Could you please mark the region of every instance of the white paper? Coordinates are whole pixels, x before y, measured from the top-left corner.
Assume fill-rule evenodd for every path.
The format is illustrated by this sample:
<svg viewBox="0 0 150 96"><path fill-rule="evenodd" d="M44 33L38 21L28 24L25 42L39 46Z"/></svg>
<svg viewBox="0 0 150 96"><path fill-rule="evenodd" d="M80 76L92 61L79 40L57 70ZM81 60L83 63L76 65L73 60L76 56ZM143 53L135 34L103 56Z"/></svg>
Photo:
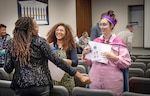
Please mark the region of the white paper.
<svg viewBox="0 0 150 96"><path fill-rule="evenodd" d="M92 59L90 60L95 61L107 64L108 63L108 59L100 54L103 52L110 52L111 50L111 45L100 43L92 41L89 41L89 44L91 48L91 52L87 54L86 55L87 60L88 59Z"/></svg>
<svg viewBox="0 0 150 96"><path fill-rule="evenodd" d="M62 77L64 76L65 72L54 64L49 60L48 61L48 65L52 79L57 81L61 81Z"/></svg>

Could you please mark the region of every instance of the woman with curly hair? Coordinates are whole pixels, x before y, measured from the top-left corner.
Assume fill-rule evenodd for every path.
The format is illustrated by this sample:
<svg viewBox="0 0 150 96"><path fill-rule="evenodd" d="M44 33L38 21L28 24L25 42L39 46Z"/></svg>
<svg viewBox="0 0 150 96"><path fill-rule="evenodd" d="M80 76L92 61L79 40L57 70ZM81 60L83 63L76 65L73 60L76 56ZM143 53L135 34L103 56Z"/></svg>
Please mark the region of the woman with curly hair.
<svg viewBox="0 0 150 96"><path fill-rule="evenodd" d="M63 58L63 60L73 67L76 67L78 64L77 52L76 48L76 44L73 37L72 33L73 31L69 25L62 23L58 23L54 25L50 30L47 35L47 40L50 44L51 47L57 49L55 50L58 56L62 58ZM54 81L55 85L58 85L65 86L68 90L71 96L72 90L75 86L74 78L68 75L70 74L67 73L66 72L60 82Z"/></svg>

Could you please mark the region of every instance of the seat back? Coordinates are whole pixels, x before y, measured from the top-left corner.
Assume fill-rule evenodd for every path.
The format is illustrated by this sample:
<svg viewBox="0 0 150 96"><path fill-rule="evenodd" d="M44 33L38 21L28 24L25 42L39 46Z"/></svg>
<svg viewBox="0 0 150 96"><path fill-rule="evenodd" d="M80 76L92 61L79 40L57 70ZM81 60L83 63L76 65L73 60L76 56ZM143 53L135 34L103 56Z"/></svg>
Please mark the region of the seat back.
<svg viewBox="0 0 150 96"><path fill-rule="evenodd" d="M85 67L86 71L87 74L89 72L88 67L88 66L83 60L79 60L78 63L78 65L83 65Z"/></svg>
<svg viewBox="0 0 150 96"><path fill-rule="evenodd" d="M136 59L135 62L142 62L146 64L147 65L150 61L150 59Z"/></svg>
<svg viewBox="0 0 150 96"><path fill-rule="evenodd" d="M150 78L150 69L147 69L146 72L146 77L149 78Z"/></svg>
<svg viewBox="0 0 150 96"><path fill-rule="evenodd" d="M129 80L129 92L132 92L146 94L150 94L150 78L136 77L131 77Z"/></svg>
<svg viewBox="0 0 150 96"><path fill-rule="evenodd" d="M138 56L137 59L150 59L150 55L141 55L143 56Z"/></svg>
<svg viewBox="0 0 150 96"><path fill-rule="evenodd" d="M14 92L10 87L11 81L1 80L0 81L0 96L14 96Z"/></svg>
<svg viewBox="0 0 150 96"><path fill-rule="evenodd" d="M76 66L78 67L73 67L73 68L81 73L86 73L86 69L85 66L81 65Z"/></svg>
<svg viewBox="0 0 150 96"><path fill-rule="evenodd" d="M136 60L136 56L131 55L131 60L134 62Z"/></svg>
<svg viewBox="0 0 150 96"><path fill-rule="evenodd" d="M77 54L78 60L82 60L81 59L82 54Z"/></svg>
<svg viewBox="0 0 150 96"><path fill-rule="evenodd" d="M69 93L67 89L63 86L56 86L56 85L51 89L50 94L50 96L69 96Z"/></svg>
<svg viewBox="0 0 150 96"><path fill-rule="evenodd" d="M150 69L150 61L147 65L147 69Z"/></svg>
<svg viewBox="0 0 150 96"><path fill-rule="evenodd" d="M74 87L73 91L72 92L72 96L116 96L112 91L108 90L92 89L80 87Z"/></svg>
<svg viewBox="0 0 150 96"><path fill-rule="evenodd" d="M144 72L145 72L147 68L146 69L146 64L142 62L131 62L130 68L140 68L144 70Z"/></svg>
<svg viewBox="0 0 150 96"><path fill-rule="evenodd" d="M145 73L143 69L139 68L129 68L129 78L134 77L145 77Z"/></svg>
<svg viewBox="0 0 150 96"><path fill-rule="evenodd" d="M125 92L120 96L150 96L149 94L144 94L131 92Z"/></svg>
<svg viewBox="0 0 150 96"><path fill-rule="evenodd" d="M14 70L9 74L2 68L0 68L0 80L12 80L14 72L16 71Z"/></svg>
<svg viewBox="0 0 150 96"><path fill-rule="evenodd" d="M10 75L6 72L5 71L3 68L0 68L0 79L3 80L10 80Z"/></svg>

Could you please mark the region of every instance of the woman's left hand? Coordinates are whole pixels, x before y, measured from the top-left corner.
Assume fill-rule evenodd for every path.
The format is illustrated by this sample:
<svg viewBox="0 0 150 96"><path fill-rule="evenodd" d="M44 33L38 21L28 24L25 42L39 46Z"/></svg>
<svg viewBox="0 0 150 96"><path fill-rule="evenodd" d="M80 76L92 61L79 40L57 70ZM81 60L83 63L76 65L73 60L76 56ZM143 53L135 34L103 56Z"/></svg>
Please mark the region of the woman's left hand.
<svg viewBox="0 0 150 96"><path fill-rule="evenodd" d="M112 60L118 61L119 60L118 55L117 57L114 53L108 52L103 52L102 55L107 58L110 59L114 59Z"/></svg>

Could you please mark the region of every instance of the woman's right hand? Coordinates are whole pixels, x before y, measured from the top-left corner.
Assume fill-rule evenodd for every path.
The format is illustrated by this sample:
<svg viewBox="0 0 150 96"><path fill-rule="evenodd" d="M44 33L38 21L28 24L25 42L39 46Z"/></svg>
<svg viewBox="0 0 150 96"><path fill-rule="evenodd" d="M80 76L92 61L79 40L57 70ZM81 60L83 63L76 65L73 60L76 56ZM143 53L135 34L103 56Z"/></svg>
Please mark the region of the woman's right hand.
<svg viewBox="0 0 150 96"><path fill-rule="evenodd" d="M78 79L79 78L80 81L84 84L90 84L91 82L90 78L87 76L82 75L82 74L77 71L75 75Z"/></svg>
<svg viewBox="0 0 150 96"><path fill-rule="evenodd" d="M82 52L82 58L81 56L82 60L87 60L89 59L85 58L85 55L91 52L91 48L92 47L88 46L84 48Z"/></svg>
<svg viewBox="0 0 150 96"><path fill-rule="evenodd" d="M84 48L82 52L82 55L85 55L89 53L90 51L91 53L91 48L92 47L88 46Z"/></svg>
<svg viewBox="0 0 150 96"><path fill-rule="evenodd" d="M91 82L90 78L87 76L82 76L82 78L80 78L80 81L84 84L90 84Z"/></svg>
<svg viewBox="0 0 150 96"><path fill-rule="evenodd" d="M82 52L82 54L81 58L87 65L91 65L92 64L92 60L88 58L86 58L86 54L90 53L91 51L91 47L90 46L86 46Z"/></svg>

